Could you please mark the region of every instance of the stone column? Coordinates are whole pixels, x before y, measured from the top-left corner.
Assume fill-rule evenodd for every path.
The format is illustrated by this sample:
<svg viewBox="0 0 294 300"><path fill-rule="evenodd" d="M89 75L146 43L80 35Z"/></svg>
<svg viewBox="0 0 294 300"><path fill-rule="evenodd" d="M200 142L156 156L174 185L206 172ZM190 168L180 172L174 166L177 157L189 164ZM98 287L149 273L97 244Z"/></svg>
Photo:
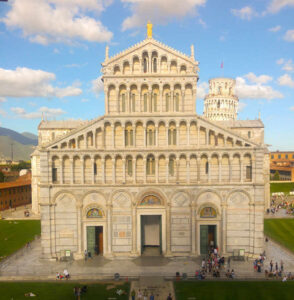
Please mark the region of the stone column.
<svg viewBox="0 0 294 300"><path fill-rule="evenodd" d="M139 112L140 112L144 111L142 109L142 93L140 89L139 94Z"/></svg>
<svg viewBox="0 0 294 300"><path fill-rule="evenodd" d="M105 184L105 160L103 157L101 160L102 175L102 184Z"/></svg>
<svg viewBox="0 0 294 300"><path fill-rule="evenodd" d="M133 131L133 146L136 147L136 125L135 125L132 127Z"/></svg>
<svg viewBox="0 0 294 300"><path fill-rule="evenodd" d="M96 142L97 144L96 139L96 130L95 130L92 132L93 136L93 148L96 148L97 147Z"/></svg>
<svg viewBox="0 0 294 300"><path fill-rule="evenodd" d="M136 205L134 202L132 205L132 255L136 255L137 253L137 214Z"/></svg>
<svg viewBox="0 0 294 300"><path fill-rule="evenodd" d="M169 159L167 156L166 161L166 183L169 183Z"/></svg>
<svg viewBox="0 0 294 300"><path fill-rule="evenodd" d="M155 137L154 135L155 141L155 146L158 147L158 135L159 137L158 133L159 129L158 131L158 126L156 126L155 129Z"/></svg>
<svg viewBox="0 0 294 300"><path fill-rule="evenodd" d="M107 238L108 254L111 255L112 253L112 229L111 224L112 224L111 220L112 214L112 205L108 203L107 206Z"/></svg>
<svg viewBox="0 0 294 300"><path fill-rule="evenodd" d="M87 149L88 147L87 138L87 134L84 134L84 149Z"/></svg>
<svg viewBox="0 0 294 300"><path fill-rule="evenodd" d="M147 180L146 175L146 167L147 169L146 161L146 157L144 157L143 160L143 169L144 167L143 172L143 177L144 175L143 181L145 185L146 183L146 178Z"/></svg>
<svg viewBox="0 0 294 300"><path fill-rule="evenodd" d="M70 166L71 170L70 183L73 184L74 182L74 161L72 157L70 159Z"/></svg>
<svg viewBox="0 0 294 300"><path fill-rule="evenodd" d="M195 202L193 201L191 205L191 247L192 256L196 256L196 215Z"/></svg>
<svg viewBox="0 0 294 300"><path fill-rule="evenodd" d="M147 147L146 138L146 133L147 135L146 130L146 126L143 126L144 142L144 147Z"/></svg>
<svg viewBox="0 0 294 300"><path fill-rule="evenodd" d="M162 96L163 92L163 89L161 85L160 87L159 94L160 108L160 113L164 112L163 111L163 94Z"/></svg>
<svg viewBox="0 0 294 300"><path fill-rule="evenodd" d="M119 113L121 111L120 104L120 93L118 88L117 95L117 112Z"/></svg>
<svg viewBox="0 0 294 300"><path fill-rule="evenodd" d="M208 174L207 175L208 179L208 183L212 182L211 181L211 160L209 157L208 162Z"/></svg>
<svg viewBox="0 0 294 300"><path fill-rule="evenodd" d="M180 144L179 141L179 132L180 128L178 124L176 126L176 145L178 146Z"/></svg>
<svg viewBox="0 0 294 300"><path fill-rule="evenodd" d="M171 204L169 203L167 203L166 214L166 246L167 244L166 256L171 256Z"/></svg>
<svg viewBox="0 0 294 300"><path fill-rule="evenodd" d="M197 182L200 183L200 171L201 161L200 157L197 156Z"/></svg>
<svg viewBox="0 0 294 300"><path fill-rule="evenodd" d="M92 172L92 184L95 184L95 178L94 167L95 161L94 157L91 157ZM97 165L96 167L96 174L97 172Z"/></svg>
<svg viewBox="0 0 294 300"><path fill-rule="evenodd" d="M104 89L105 99L105 114L107 115L109 112L109 102L108 99L109 101L108 96L108 92L106 88Z"/></svg>
<svg viewBox="0 0 294 300"><path fill-rule="evenodd" d="M83 253L82 250L82 235L83 237L82 230L82 208L83 206L81 202L77 202L76 208L77 212L77 235L78 249L77 253L80 258L82 258Z"/></svg>
<svg viewBox="0 0 294 300"><path fill-rule="evenodd" d="M152 52L148 52L148 72L151 73L152 73Z"/></svg>
<svg viewBox="0 0 294 300"><path fill-rule="evenodd" d="M114 124L111 124L112 134L112 147L115 148L115 128Z"/></svg>
<svg viewBox="0 0 294 300"><path fill-rule="evenodd" d="M229 159L229 182L232 182L232 160L230 156Z"/></svg>
<svg viewBox="0 0 294 300"><path fill-rule="evenodd" d="M169 129L168 124L166 124L166 146L169 146L168 139Z"/></svg>
<svg viewBox="0 0 294 300"><path fill-rule="evenodd" d="M201 125L197 124L197 145L199 148L200 144L200 126Z"/></svg>
<svg viewBox="0 0 294 300"><path fill-rule="evenodd" d="M222 253L224 253L224 255L227 251L227 207L226 203L224 203L221 205L222 209L222 249Z"/></svg>
<svg viewBox="0 0 294 300"><path fill-rule="evenodd" d="M82 167L81 174L81 183L84 184L85 182L85 161L84 156L82 156L81 163L81 169Z"/></svg>
<svg viewBox="0 0 294 300"><path fill-rule="evenodd" d="M251 182L254 182L255 184L256 178L256 160L255 156L252 156L251 161L252 159L252 178Z"/></svg>
<svg viewBox="0 0 294 300"><path fill-rule="evenodd" d="M187 126L187 146L190 146L190 124L188 121Z"/></svg>
<svg viewBox="0 0 294 300"><path fill-rule="evenodd" d="M115 184L116 182L116 175L115 162L115 158L112 158L112 184Z"/></svg>
<svg viewBox="0 0 294 300"><path fill-rule="evenodd" d="M122 127L122 132L123 130L122 136L123 142L122 140L122 144L125 148L126 146L126 140L125 136L126 132L125 131L125 127ZM131 144L127 145L130 146L130 145ZM129 140L128 142L130 142Z"/></svg>
<svg viewBox="0 0 294 300"><path fill-rule="evenodd" d="M206 145L209 145L210 144L209 137L209 129L206 129Z"/></svg>
<svg viewBox="0 0 294 300"><path fill-rule="evenodd" d="M132 159L133 164L132 162L133 172L133 183L137 183L136 176L136 157L134 157L133 161Z"/></svg>
<svg viewBox="0 0 294 300"><path fill-rule="evenodd" d="M159 168L158 163L159 165L159 160L157 156L155 159L155 171L156 183L158 183L159 177Z"/></svg>
<svg viewBox="0 0 294 300"><path fill-rule="evenodd" d="M186 165L186 174L187 182L189 185L190 181L190 160L191 159L187 158Z"/></svg>
<svg viewBox="0 0 294 300"><path fill-rule="evenodd" d="M176 173L176 182L179 183L179 166L180 164L179 157L176 157L176 162L175 163L176 171L175 169Z"/></svg>
<svg viewBox="0 0 294 300"><path fill-rule="evenodd" d="M127 182L126 181L126 159L124 158L122 159L123 165L123 183Z"/></svg>
<svg viewBox="0 0 294 300"><path fill-rule="evenodd" d="M60 184L61 184L65 183L63 181L63 172L64 174L63 165L63 158L61 155L60 162L60 167L59 174L60 172L59 177L60 175L60 181L59 179Z"/></svg>
<svg viewBox="0 0 294 300"><path fill-rule="evenodd" d="M126 96L126 112L130 112L129 113L131 112L130 97L130 89L131 88L127 87Z"/></svg>
<svg viewBox="0 0 294 300"><path fill-rule="evenodd" d="M171 89L170 98L170 105L169 105L171 113L172 112L176 111L175 110L174 91L175 90Z"/></svg>
<svg viewBox="0 0 294 300"><path fill-rule="evenodd" d="M181 102L182 106L181 104L182 112L186 111L185 110L185 106L184 103L185 105L184 101L185 95L185 91L183 88L181 91L181 97L182 95L181 99L182 98L181 100L182 104Z"/></svg>
<svg viewBox="0 0 294 300"><path fill-rule="evenodd" d="M255 217L255 205L253 201L250 201L249 206L249 236L250 254L253 254L254 252L254 233L255 227L254 229Z"/></svg>

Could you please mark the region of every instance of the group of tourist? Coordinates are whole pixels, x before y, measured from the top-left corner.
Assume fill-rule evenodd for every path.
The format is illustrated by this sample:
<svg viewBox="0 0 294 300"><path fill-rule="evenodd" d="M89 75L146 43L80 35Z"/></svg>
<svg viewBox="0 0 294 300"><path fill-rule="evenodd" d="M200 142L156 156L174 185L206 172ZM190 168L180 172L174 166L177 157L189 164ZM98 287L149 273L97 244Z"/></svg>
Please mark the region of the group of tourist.
<svg viewBox="0 0 294 300"><path fill-rule="evenodd" d="M56 278L56 279L60 279L58 280L65 279L69 279L70 277L70 275L67 269L64 269L63 274L62 274L58 272L57 271Z"/></svg>
<svg viewBox="0 0 294 300"><path fill-rule="evenodd" d="M136 300L134 299L141 300L155 300L155 297L152 291L150 294L148 299L148 293L146 289L143 292L139 289L137 293L137 297L136 299L136 294L135 290L132 290L131 295L132 300ZM172 300L172 298L169 299Z"/></svg>
<svg viewBox="0 0 294 300"><path fill-rule="evenodd" d="M294 201L289 198L282 200L279 195L273 195L271 199L271 205L269 209L267 209L267 214L275 214L281 209L285 209L287 214L294 214Z"/></svg>

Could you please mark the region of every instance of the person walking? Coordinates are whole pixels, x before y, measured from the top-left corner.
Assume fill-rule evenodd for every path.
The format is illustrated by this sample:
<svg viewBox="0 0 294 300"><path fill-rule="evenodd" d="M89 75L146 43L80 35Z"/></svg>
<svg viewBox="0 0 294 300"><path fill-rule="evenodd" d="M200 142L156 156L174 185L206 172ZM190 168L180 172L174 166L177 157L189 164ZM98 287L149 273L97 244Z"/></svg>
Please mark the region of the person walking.
<svg viewBox="0 0 294 300"><path fill-rule="evenodd" d="M283 262L281 259L280 266L282 273L284 271Z"/></svg>
<svg viewBox="0 0 294 300"><path fill-rule="evenodd" d="M87 261L88 255L87 249L85 249L84 254L85 261Z"/></svg>
<svg viewBox="0 0 294 300"><path fill-rule="evenodd" d="M170 292L166 300L172 300L172 297Z"/></svg>
<svg viewBox="0 0 294 300"><path fill-rule="evenodd" d="M150 298L150 300L155 300L153 293L151 293Z"/></svg>
<svg viewBox="0 0 294 300"><path fill-rule="evenodd" d="M131 299L134 300L135 300L135 296L136 294L135 290L132 290L131 295Z"/></svg>
<svg viewBox="0 0 294 300"><path fill-rule="evenodd" d="M273 270L273 263L271 259L270 264L270 272L274 271Z"/></svg>
<svg viewBox="0 0 294 300"><path fill-rule="evenodd" d="M275 270L278 271L278 263L276 261Z"/></svg>
<svg viewBox="0 0 294 300"><path fill-rule="evenodd" d="M142 293L140 289L139 289L137 294L138 298L138 300L142 300Z"/></svg>

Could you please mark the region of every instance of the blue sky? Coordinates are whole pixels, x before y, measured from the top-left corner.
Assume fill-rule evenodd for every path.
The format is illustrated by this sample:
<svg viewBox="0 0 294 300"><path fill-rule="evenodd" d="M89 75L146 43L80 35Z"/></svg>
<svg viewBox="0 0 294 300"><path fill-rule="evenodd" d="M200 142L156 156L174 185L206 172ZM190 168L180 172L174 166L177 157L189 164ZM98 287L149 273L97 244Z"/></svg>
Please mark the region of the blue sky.
<svg viewBox="0 0 294 300"><path fill-rule="evenodd" d="M240 101L239 119L256 119L260 111L265 127L265 138L272 150L293 150L294 146L294 0L225 0L61 0L10 0L0 4L0 125L21 132L26 131L37 133L37 127L41 119L42 113L49 119L91 119L104 114L104 97L101 84L97 84L101 75L101 63L104 59L106 44L110 47L110 57L144 39L146 35L146 24L149 19L153 22L153 37L162 42L189 55L191 43L195 45L195 57L200 62L199 83L197 101L197 114L203 114L203 97L207 91L208 81L212 77L223 76L235 78L237 83L237 91ZM223 60L224 68L219 68Z"/></svg>

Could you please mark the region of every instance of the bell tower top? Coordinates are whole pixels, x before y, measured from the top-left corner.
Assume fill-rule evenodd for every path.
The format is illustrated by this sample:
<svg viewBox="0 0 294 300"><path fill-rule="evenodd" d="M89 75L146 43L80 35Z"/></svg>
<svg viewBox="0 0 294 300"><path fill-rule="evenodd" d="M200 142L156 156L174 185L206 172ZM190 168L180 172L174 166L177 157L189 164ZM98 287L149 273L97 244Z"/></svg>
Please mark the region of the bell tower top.
<svg viewBox="0 0 294 300"><path fill-rule="evenodd" d="M152 30L153 24L149 21L148 20L147 27L147 38L152 38Z"/></svg>

